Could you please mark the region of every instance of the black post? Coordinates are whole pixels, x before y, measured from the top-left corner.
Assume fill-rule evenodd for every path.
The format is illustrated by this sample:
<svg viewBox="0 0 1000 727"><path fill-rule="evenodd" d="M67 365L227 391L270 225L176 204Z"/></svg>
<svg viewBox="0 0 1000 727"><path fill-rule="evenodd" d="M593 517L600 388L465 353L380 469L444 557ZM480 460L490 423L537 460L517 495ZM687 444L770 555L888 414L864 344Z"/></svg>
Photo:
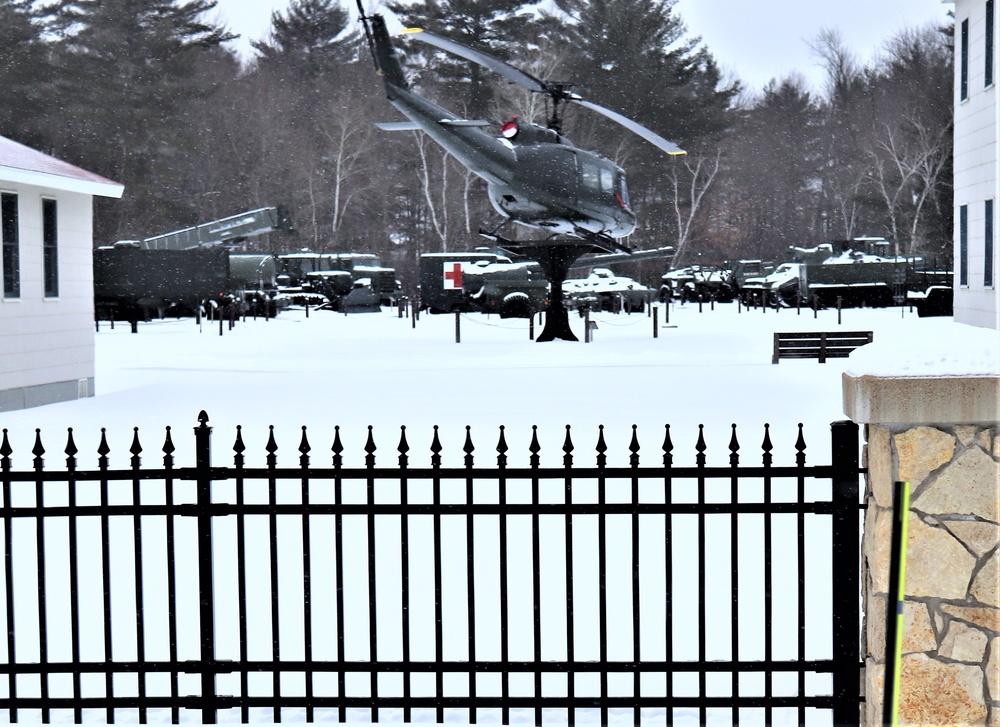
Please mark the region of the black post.
<svg viewBox="0 0 1000 727"><path fill-rule="evenodd" d="M215 697L214 589L211 501L211 436L212 428L207 425L208 415L204 410L198 416L199 426L194 429L196 440L196 465L198 520L199 603L202 723L214 725L218 719L214 705Z"/></svg>
<svg viewBox="0 0 1000 727"><path fill-rule="evenodd" d="M848 420L831 424L833 525L832 574L834 585L833 652L833 721L835 725L858 725L860 721L860 624L858 603L860 591L860 561L859 458L858 425Z"/></svg>

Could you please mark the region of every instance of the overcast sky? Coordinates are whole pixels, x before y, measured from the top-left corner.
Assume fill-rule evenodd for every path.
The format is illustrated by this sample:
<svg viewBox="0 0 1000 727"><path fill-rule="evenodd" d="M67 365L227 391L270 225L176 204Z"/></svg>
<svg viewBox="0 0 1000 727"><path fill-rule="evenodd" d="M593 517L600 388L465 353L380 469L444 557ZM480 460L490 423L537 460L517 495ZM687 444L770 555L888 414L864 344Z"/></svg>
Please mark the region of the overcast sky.
<svg viewBox="0 0 1000 727"><path fill-rule="evenodd" d="M945 23L953 4L935 0L733 0L678 0L676 9L687 25L690 35L700 36L723 68L742 80L751 90L759 90L772 78L781 78L798 71L816 91L822 88L823 76L810 49L810 42L825 28L838 29L849 46L863 62L879 51L882 43L902 28ZM249 40L267 36L272 10L285 11L289 0L219 0L217 11L230 30L242 36L235 46L244 54L249 52ZM349 0L349 9L355 13L356 2ZM366 6L371 6L374 0L366 0Z"/></svg>

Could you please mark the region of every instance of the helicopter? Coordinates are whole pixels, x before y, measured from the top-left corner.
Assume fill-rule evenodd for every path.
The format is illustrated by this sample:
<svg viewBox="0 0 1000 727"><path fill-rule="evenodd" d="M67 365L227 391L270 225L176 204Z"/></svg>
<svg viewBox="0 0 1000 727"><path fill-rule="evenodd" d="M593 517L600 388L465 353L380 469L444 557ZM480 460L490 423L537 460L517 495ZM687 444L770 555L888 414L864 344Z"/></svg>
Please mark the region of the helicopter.
<svg viewBox="0 0 1000 727"><path fill-rule="evenodd" d="M637 219L630 205L625 170L599 154L576 146L562 134L562 111L568 103L582 106L613 120L671 156L686 153L679 146L625 116L590 101L571 90L571 84L540 79L493 56L419 28L403 29L404 35L487 68L513 83L548 97L552 111L545 127L515 116L498 127L489 121L462 118L411 90L382 14L366 15L362 0L358 0L359 14L375 66L382 79L389 102L405 116L407 121L377 123L378 127L386 131L421 130L486 183L489 200L503 221L491 230L479 233L507 250L533 256L544 268L552 286L545 329L537 340L577 340L569 327L562 301L561 285L572 262L581 255L593 251L621 252L630 250L621 240L634 231ZM548 234L546 238L520 241L500 237L499 230L510 221Z"/></svg>

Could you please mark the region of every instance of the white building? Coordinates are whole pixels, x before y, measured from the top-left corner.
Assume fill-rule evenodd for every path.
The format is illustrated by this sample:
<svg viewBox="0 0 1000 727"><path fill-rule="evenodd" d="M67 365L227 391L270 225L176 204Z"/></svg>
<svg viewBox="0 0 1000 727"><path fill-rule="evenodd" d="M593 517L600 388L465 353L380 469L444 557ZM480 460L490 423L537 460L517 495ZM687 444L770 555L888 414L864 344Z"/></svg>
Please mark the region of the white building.
<svg viewBox="0 0 1000 727"><path fill-rule="evenodd" d="M121 185L0 136L0 412L94 395L95 356L93 286L93 196L120 198L124 190Z"/></svg>
<svg viewBox="0 0 1000 727"><path fill-rule="evenodd" d="M954 154L955 225L954 240L955 262L955 321L1000 330L1000 283L998 206L1000 202L1000 99L996 46L997 37L995 0L955 0L955 99Z"/></svg>

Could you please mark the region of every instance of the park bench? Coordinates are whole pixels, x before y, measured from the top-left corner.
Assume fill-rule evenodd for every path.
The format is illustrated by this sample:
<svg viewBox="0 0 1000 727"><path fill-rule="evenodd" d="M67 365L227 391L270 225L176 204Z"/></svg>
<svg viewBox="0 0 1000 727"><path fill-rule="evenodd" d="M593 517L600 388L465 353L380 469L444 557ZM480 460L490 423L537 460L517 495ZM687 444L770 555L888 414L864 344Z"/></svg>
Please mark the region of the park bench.
<svg viewBox="0 0 1000 727"><path fill-rule="evenodd" d="M781 358L817 358L820 363L825 363L828 358L845 358L858 347L873 342L873 331L849 331L847 332L775 332L772 364L777 364Z"/></svg>

